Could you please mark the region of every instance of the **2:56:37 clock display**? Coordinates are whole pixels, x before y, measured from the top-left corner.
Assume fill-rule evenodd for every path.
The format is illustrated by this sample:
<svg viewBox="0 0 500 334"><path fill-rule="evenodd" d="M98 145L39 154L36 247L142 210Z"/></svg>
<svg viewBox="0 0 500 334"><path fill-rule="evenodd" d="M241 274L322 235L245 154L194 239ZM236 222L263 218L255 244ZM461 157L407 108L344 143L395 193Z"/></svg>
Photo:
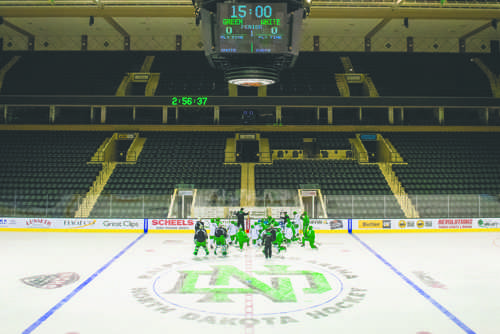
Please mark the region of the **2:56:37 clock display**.
<svg viewBox="0 0 500 334"><path fill-rule="evenodd" d="M207 101L208 98L204 96L198 96L200 97L194 96L179 96L177 97L172 97L171 104L175 106L176 105L180 105L184 106L189 105L206 105Z"/></svg>

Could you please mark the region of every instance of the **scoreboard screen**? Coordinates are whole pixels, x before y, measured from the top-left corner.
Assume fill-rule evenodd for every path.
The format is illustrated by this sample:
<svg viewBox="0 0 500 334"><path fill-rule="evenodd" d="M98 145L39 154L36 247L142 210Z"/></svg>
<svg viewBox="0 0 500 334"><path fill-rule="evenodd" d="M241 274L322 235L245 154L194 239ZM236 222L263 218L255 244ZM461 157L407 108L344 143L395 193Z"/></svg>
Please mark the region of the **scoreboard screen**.
<svg viewBox="0 0 500 334"><path fill-rule="evenodd" d="M225 53L250 53L254 54L273 53L285 53L289 51L289 29L287 9L287 3L217 3L217 22L215 32L215 45L218 52Z"/></svg>

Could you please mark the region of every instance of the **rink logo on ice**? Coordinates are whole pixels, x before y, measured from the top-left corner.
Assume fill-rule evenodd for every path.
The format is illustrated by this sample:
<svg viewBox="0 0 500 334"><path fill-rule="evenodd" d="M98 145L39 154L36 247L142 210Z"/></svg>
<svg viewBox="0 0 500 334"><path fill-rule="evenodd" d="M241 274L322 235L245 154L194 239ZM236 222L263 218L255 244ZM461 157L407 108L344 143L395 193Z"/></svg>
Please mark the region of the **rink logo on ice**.
<svg viewBox="0 0 500 334"><path fill-rule="evenodd" d="M76 282L80 278L78 274L74 272L61 272L61 273L41 275L37 275L23 278L19 279L25 284L34 287L42 289L54 289L62 287L70 284Z"/></svg>
<svg viewBox="0 0 500 334"><path fill-rule="evenodd" d="M435 288L446 289L446 286L440 282L431 277L431 276L423 271L413 271L413 274L424 284L430 287Z"/></svg>
<svg viewBox="0 0 500 334"><path fill-rule="evenodd" d="M290 270L288 265L264 265L264 270L255 271L251 274L243 271L232 265L215 265L209 270L178 270L178 277L173 286L163 293L168 294L189 294L201 296L196 302L201 303L220 303L235 302L231 297L238 295L254 294L262 296L276 303L294 303L298 301L299 292L294 287L295 276L298 280L307 279L308 285L302 288L303 296L313 294L320 295L333 290L332 285L338 288L340 281L330 283L323 273L307 270Z"/></svg>
<svg viewBox="0 0 500 334"><path fill-rule="evenodd" d="M297 258L290 258L283 264L270 265L263 261L253 264L252 270L245 270L240 261L229 261L224 263L208 260L204 263L177 262L173 264L166 264L153 269L138 277L145 285L131 289L132 296L144 306L161 313L175 314L179 319L203 324L252 326L265 325L280 325L316 319L325 319L352 308L364 301L367 290L359 287L357 281L358 277L348 269L338 266L312 260L304 262ZM250 295L254 308L250 319L246 313L244 305L248 300Z"/></svg>

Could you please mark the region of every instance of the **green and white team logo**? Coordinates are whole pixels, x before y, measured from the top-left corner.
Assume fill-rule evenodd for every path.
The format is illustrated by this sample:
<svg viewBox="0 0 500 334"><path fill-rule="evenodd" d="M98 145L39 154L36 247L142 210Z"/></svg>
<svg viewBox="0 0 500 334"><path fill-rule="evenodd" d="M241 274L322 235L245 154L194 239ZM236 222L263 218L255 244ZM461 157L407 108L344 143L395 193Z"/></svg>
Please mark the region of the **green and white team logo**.
<svg viewBox="0 0 500 334"><path fill-rule="evenodd" d="M222 264L215 263L190 265L165 272L159 275L153 284L153 290L158 298L167 303L198 312L240 316L244 316L244 306L238 309L238 305L243 305L247 295L253 295L254 315L293 312L317 306L335 299L341 293L343 286L341 280L334 274L318 268L313 268L309 265L257 265L255 269L249 271L232 264Z"/></svg>
<svg viewBox="0 0 500 334"><path fill-rule="evenodd" d="M161 313L175 314L181 319L211 324L252 325L266 324L270 325L291 323L309 319L322 319L354 307L365 299L367 290L359 287L358 277L349 270L335 265L313 261L302 262L294 260L272 264L262 259L256 261L250 266L245 266L244 261L224 261L210 260L202 262L180 262L159 266L138 277L144 283L142 287L133 288L131 291L136 300L147 307Z"/></svg>

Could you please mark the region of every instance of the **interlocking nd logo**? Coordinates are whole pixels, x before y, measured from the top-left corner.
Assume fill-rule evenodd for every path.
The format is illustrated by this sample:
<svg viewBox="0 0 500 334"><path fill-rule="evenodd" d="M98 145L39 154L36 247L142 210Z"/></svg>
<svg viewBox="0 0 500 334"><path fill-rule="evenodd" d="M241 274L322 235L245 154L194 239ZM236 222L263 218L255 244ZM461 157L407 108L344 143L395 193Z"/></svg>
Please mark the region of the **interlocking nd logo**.
<svg viewBox="0 0 500 334"><path fill-rule="evenodd" d="M268 315L279 309L280 314L308 309L331 301L339 296L343 289L343 285L340 279L333 273L323 268L307 264L297 265L269 265L255 266L259 269L246 272L234 265L205 265L203 269L182 268L162 274L155 280L154 291L159 298L173 305L195 311L217 314L230 315L243 315L243 309L236 306L228 307L228 303L242 304L246 295L253 295L254 308Z"/></svg>

